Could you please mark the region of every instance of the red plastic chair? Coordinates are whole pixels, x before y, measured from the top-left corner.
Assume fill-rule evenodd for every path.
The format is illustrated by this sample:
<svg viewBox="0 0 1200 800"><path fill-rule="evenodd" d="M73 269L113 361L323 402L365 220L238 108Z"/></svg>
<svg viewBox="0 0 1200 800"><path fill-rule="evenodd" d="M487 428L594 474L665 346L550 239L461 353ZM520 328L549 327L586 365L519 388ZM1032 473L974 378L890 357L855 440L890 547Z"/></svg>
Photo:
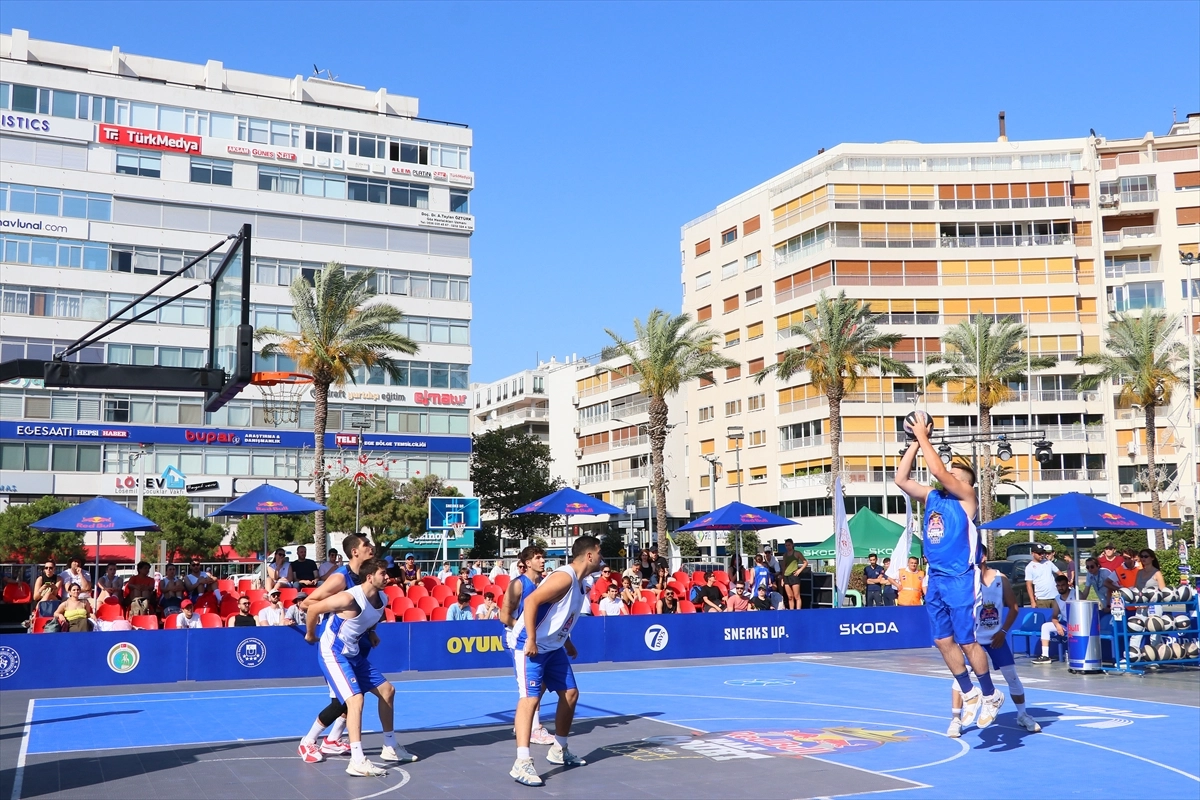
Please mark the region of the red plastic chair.
<svg viewBox="0 0 1200 800"><path fill-rule="evenodd" d="M196 613L219 613L219 602L213 592L205 592L195 599L194 604Z"/></svg>
<svg viewBox="0 0 1200 800"><path fill-rule="evenodd" d="M706 584L706 578L705 573L698 571L692 573L691 580L691 585L700 585L702 586Z"/></svg>
<svg viewBox="0 0 1200 800"><path fill-rule="evenodd" d="M416 608L420 610L427 615L431 613L435 608L439 607L439 602L430 596L419 597L416 603Z"/></svg>
<svg viewBox="0 0 1200 800"><path fill-rule="evenodd" d="M428 575L421 577L421 583L426 590L433 593L434 588L441 585L438 581L436 577Z"/></svg>
<svg viewBox="0 0 1200 800"><path fill-rule="evenodd" d="M722 570L714 570L712 574L717 581L721 583L729 583L729 577L726 571Z"/></svg>
<svg viewBox="0 0 1200 800"><path fill-rule="evenodd" d="M427 621L427 616L425 612L419 608L412 608L405 611L403 615L402 621L407 623Z"/></svg>
<svg viewBox="0 0 1200 800"><path fill-rule="evenodd" d="M424 586L414 585L407 590L407 597L411 600L415 602L420 598L429 596L429 591Z"/></svg>
<svg viewBox="0 0 1200 800"><path fill-rule="evenodd" d="M642 589L640 595L642 600L650 604L652 608L657 601L657 597L653 591Z"/></svg>
<svg viewBox="0 0 1200 800"><path fill-rule="evenodd" d="M280 589L280 596L284 608L287 608L294 604L296 596L299 594L299 588L289 587Z"/></svg>
<svg viewBox="0 0 1200 800"><path fill-rule="evenodd" d="M3 591L3 602L8 603L29 603L32 599L32 592L29 584L23 581L17 583L6 585Z"/></svg>
<svg viewBox="0 0 1200 800"><path fill-rule="evenodd" d="M223 627L223 623L221 617L215 613L204 613L200 615L202 626L204 628L219 628Z"/></svg>
<svg viewBox="0 0 1200 800"><path fill-rule="evenodd" d="M402 616L405 610L415 607L412 601L402 596L392 599L389 604L389 608L396 616Z"/></svg>
<svg viewBox="0 0 1200 800"><path fill-rule="evenodd" d="M441 606L447 608L451 607L457 603L457 595L452 595L445 598L441 601Z"/></svg>
<svg viewBox="0 0 1200 800"><path fill-rule="evenodd" d="M104 601L95 612L96 619L104 621L112 621L124 619L124 611L119 603Z"/></svg>
<svg viewBox="0 0 1200 800"><path fill-rule="evenodd" d="M593 601L590 605L591 605L591 609L592 615L597 617L601 616L601 613L598 602Z"/></svg>
<svg viewBox="0 0 1200 800"><path fill-rule="evenodd" d="M443 585L439 584L431 590L431 597L440 603L448 596L457 596L456 592Z"/></svg>
<svg viewBox="0 0 1200 800"><path fill-rule="evenodd" d="M470 600L469 605L472 611L472 612L476 612L477 608L485 602L485 598L480 595L473 595Z"/></svg>
<svg viewBox="0 0 1200 800"><path fill-rule="evenodd" d="M495 585L499 587L502 593L503 592L507 591L511 580L510 576L506 574L500 574L495 581ZM499 600L499 595L497 595L497 600Z"/></svg>
<svg viewBox="0 0 1200 800"><path fill-rule="evenodd" d="M696 606L687 600L682 599L678 601L679 609L679 613L696 613Z"/></svg>
<svg viewBox="0 0 1200 800"><path fill-rule="evenodd" d="M250 610L251 614L256 617L261 610L271 607L271 603L265 600L261 600L257 602L252 602Z"/></svg>
<svg viewBox="0 0 1200 800"><path fill-rule="evenodd" d="M238 591L244 594L248 592L252 589L252 579L239 579L237 586Z"/></svg>
<svg viewBox="0 0 1200 800"><path fill-rule="evenodd" d="M217 589L223 594L234 591L235 589L232 579L218 579L217 584Z"/></svg>
<svg viewBox="0 0 1200 800"><path fill-rule="evenodd" d="M496 584L489 583L482 592L485 593L490 592L493 594L493 598L498 601L503 597L504 591Z"/></svg>
<svg viewBox="0 0 1200 800"><path fill-rule="evenodd" d="M386 607L383 611L383 618L384 622L391 623L397 621L394 613L390 607Z"/></svg>
<svg viewBox="0 0 1200 800"><path fill-rule="evenodd" d="M130 622L131 626L135 629L146 630L158 630L160 627L158 618L153 615L136 615L131 617Z"/></svg>
<svg viewBox="0 0 1200 800"><path fill-rule="evenodd" d="M53 617L47 617L35 616L34 619L32 631L34 633L43 633L46 625Z"/></svg>
<svg viewBox="0 0 1200 800"><path fill-rule="evenodd" d="M404 597L404 593L401 588L393 585L390 585L385 587L383 591L390 603L397 598Z"/></svg>
<svg viewBox="0 0 1200 800"><path fill-rule="evenodd" d="M677 597L682 598L688 596L688 591L687 584L677 581L673 581L668 584L668 587L673 589Z"/></svg>
<svg viewBox="0 0 1200 800"><path fill-rule="evenodd" d="M452 593L457 594L458 587L460 582L458 576L448 576L445 581L444 584Z"/></svg>
<svg viewBox="0 0 1200 800"><path fill-rule="evenodd" d="M238 597L229 595L223 595L219 604L217 612L222 618L227 618L238 613Z"/></svg>
<svg viewBox="0 0 1200 800"><path fill-rule="evenodd" d="M682 571L676 571L672 576L674 580L684 583L686 583L689 581L689 577L687 573Z"/></svg>
<svg viewBox="0 0 1200 800"><path fill-rule="evenodd" d="M632 604L630 611L631 615L647 615L652 613L652 606L648 603L644 601L637 601Z"/></svg>
<svg viewBox="0 0 1200 800"><path fill-rule="evenodd" d="M266 591L262 589L250 589L248 587L243 596L248 597L251 601L252 605L257 602L262 601L266 599Z"/></svg>
<svg viewBox="0 0 1200 800"><path fill-rule="evenodd" d="M430 617L430 621L447 621L447 609L443 607L435 608Z"/></svg>
<svg viewBox="0 0 1200 800"><path fill-rule="evenodd" d="M471 578L472 584L476 593L482 593L487 585L490 583L489 578L485 575L476 575Z"/></svg>
<svg viewBox="0 0 1200 800"><path fill-rule="evenodd" d="M164 617L162 629L167 630L174 630L178 629L177 622L177 614L169 614Z"/></svg>

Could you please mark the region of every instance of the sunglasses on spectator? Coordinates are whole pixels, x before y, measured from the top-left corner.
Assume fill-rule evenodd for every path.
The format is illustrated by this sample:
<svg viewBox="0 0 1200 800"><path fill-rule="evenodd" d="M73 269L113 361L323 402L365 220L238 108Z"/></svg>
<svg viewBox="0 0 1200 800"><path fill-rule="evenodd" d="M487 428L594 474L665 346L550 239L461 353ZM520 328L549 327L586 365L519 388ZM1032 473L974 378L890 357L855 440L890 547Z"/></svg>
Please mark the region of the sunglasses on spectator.
<svg viewBox="0 0 1200 800"><path fill-rule="evenodd" d="M47 570L51 570L55 569L53 564L48 564L43 566L43 568Z"/></svg>

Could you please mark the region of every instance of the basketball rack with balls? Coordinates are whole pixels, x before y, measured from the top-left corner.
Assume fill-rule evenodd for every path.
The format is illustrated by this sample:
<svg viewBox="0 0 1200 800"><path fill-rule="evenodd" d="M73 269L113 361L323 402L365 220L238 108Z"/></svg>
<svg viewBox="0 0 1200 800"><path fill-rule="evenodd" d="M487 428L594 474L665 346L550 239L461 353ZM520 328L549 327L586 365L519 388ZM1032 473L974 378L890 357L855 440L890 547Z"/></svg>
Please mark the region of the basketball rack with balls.
<svg viewBox="0 0 1200 800"><path fill-rule="evenodd" d="M1153 587L1140 589L1125 587L1119 590L1124 607L1124 614L1112 617L1117 666L1113 671L1144 674L1148 668L1160 666L1200 666L1200 629L1196 623L1200 601L1194 587L1185 584L1171 589L1160 589Z"/></svg>
<svg viewBox="0 0 1200 800"><path fill-rule="evenodd" d="M310 375L293 372L258 372L253 374L251 383L259 388L262 395L265 422L274 426L295 424L299 421L301 404L306 393L314 382Z"/></svg>

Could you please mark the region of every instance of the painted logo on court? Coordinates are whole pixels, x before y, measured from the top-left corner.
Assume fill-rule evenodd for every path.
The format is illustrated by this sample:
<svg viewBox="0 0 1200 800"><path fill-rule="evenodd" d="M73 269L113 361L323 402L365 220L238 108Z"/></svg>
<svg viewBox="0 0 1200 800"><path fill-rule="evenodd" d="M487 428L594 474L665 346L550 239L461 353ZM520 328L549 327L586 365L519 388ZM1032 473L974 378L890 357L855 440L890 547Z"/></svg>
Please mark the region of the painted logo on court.
<svg viewBox="0 0 1200 800"><path fill-rule="evenodd" d="M243 667L254 668L265 662L267 655L267 649L265 643L256 638L248 638L240 642L235 651L235 658Z"/></svg>
<svg viewBox="0 0 1200 800"><path fill-rule="evenodd" d="M20 666L20 657L17 651L11 647L7 646L0 646L0 680L9 678L19 670Z"/></svg>
<svg viewBox="0 0 1200 800"><path fill-rule="evenodd" d="M126 674L133 671L138 665L140 661L140 653L134 645L126 642L122 642L115 645L107 652L107 663L110 669L119 674Z"/></svg>
<svg viewBox="0 0 1200 800"><path fill-rule="evenodd" d="M724 681L725 685L733 686L752 687L783 686L794 685L796 681L789 679L732 679Z"/></svg>
<svg viewBox="0 0 1200 800"><path fill-rule="evenodd" d="M759 760L775 758L795 758L872 750L886 743L901 743L922 737L902 729L874 729L850 727L831 727L815 729L742 730L690 736L684 735L668 735L651 737L638 741L613 744L602 749L640 761L658 761L703 758L719 762L735 760Z"/></svg>
<svg viewBox="0 0 1200 800"><path fill-rule="evenodd" d="M669 639L669 635L667 629L662 625L656 624L649 627L646 631L644 637L646 646L652 651L657 652L661 651L667 646Z"/></svg>

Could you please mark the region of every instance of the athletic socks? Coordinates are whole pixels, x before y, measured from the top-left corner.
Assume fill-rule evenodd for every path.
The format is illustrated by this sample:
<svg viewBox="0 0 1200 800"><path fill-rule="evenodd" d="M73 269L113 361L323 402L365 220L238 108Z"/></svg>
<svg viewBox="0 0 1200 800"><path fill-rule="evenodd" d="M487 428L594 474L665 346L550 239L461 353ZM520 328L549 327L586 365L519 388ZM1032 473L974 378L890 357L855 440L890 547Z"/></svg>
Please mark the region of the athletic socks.
<svg viewBox="0 0 1200 800"><path fill-rule="evenodd" d="M350 742L352 760L357 761L361 761L365 759L361 742Z"/></svg>
<svg viewBox="0 0 1200 800"><path fill-rule="evenodd" d="M385 731L384 734L384 742L385 746L396 748L396 741L394 731Z"/></svg>
<svg viewBox="0 0 1200 800"><path fill-rule="evenodd" d="M1048 640L1042 640L1041 648L1042 656L1048 659L1049 655L1049 644Z"/></svg>
<svg viewBox="0 0 1200 800"><path fill-rule="evenodd" d="M1019 715L1022 715L1026 713L1026 707L1024 702L1017 703L1014 701L1016 707Z"/></svg>
<svg viewBox="0 0 1200 800"><path fill-rule="evenodd" d="M325 727L319 719L313 725L308 733L302 740L302 744L310 745L315 744L321 732Z"/></svg>
<svg viewBox="0 0 1200 800"><path fill-rule="evenodd" d="M957 683L961 692L965 695L970 693L974 688L969 676L968 672L964 670L962 673L953 676Z"/></svg>
<svg viewBox="0 0 1200 800"><path fill-rule="evenodd" d="M984 696L991 696L996 692L989 671L982 672L976 675L979 682L981 691Z"/></svg>
<svg viewBox="0 0 1200 800"><path fill-rule="evenodd" d="M554 738L556 742L561 748L566 749L568 744L568 737L555 734Z"/></svg>
<svg viewBox="0 0 1200 800"><path fill-rule="evenodd" d="M517 758L521 760L531 758L531 752L529 747L517 747Z"/></svg>
<svg viewBox="0 0 1200 800"><path fill-rule="evenodd" d="M331 741L335 741L339 740L346 727L346 720L344 716L338 716L333 722L330 730L326 738Z"/></svg>
<svg viewBox="0 0 1200 800"><path fill-rule="evenodd" d="M951 714L953 719L957 719L960 718L961 712L962 710L960 706L959 708L951 708Z"/></svg>

